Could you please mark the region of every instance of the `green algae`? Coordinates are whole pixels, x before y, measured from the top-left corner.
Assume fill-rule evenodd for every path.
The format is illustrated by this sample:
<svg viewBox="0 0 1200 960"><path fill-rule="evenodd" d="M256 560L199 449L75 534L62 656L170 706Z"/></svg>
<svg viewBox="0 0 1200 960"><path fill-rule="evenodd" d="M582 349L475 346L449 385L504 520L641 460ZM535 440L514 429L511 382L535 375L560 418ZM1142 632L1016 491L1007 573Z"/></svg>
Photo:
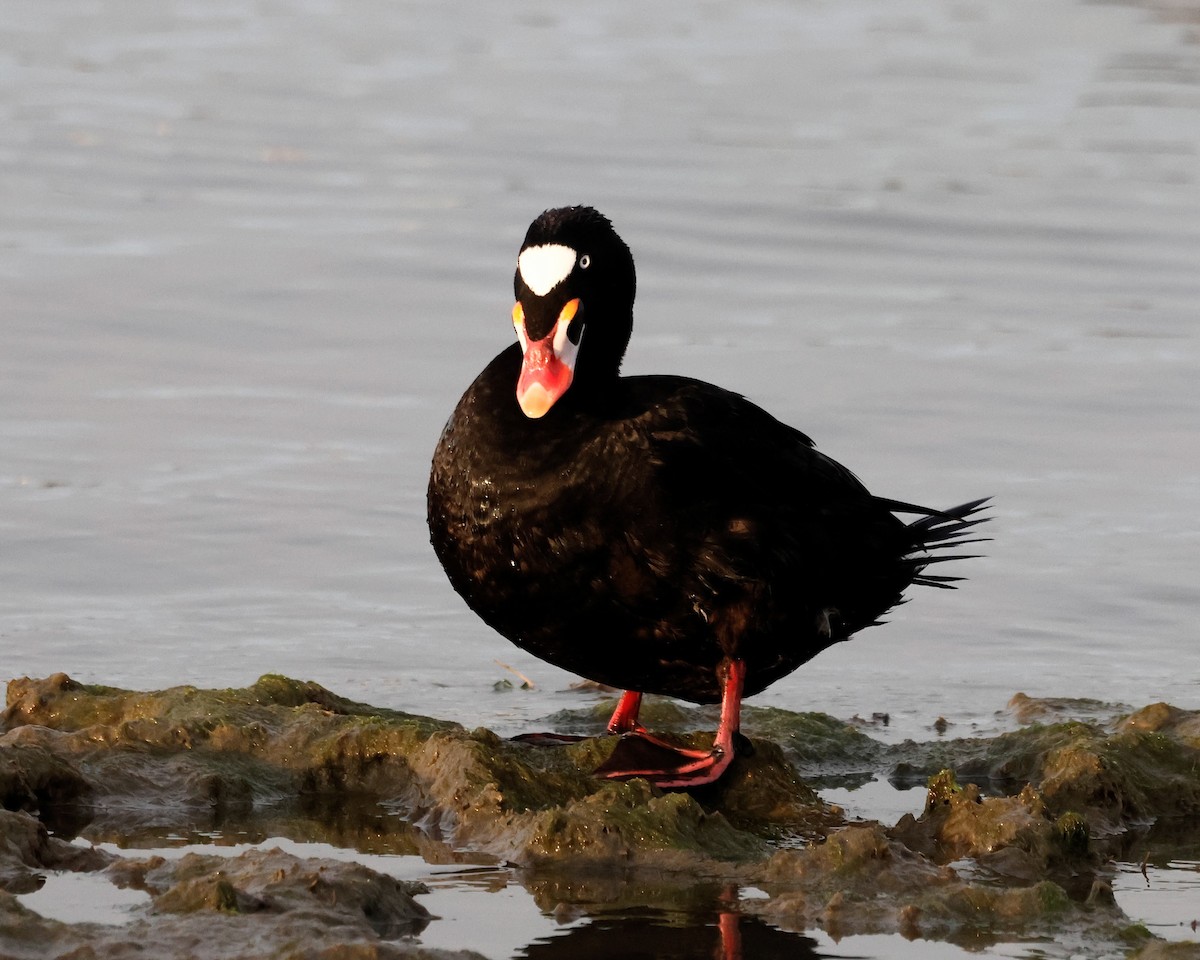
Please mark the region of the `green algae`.
<svg viewBox="0 0 1200 960"><path fill-rule="evenodd" d="M567 861L575 871L587 860L600 865L625 864L635 858L639 850L659 851L658 867L693 870L699 862L751 860L762 856L765 848L757 838L730 825L722 814L706 812L694 798L682 793L661 794L643 780L622 783L605 783L589 796L559 808L543 811L531 825L525 848L530 852L529 866L544 867Z"/></svg>
<svg viewBox="0 0 1200 960"><path fill-rule="evenodd" d="M1090 852L1090 828L1086 818L1077 813L1070 811L1059 816L1054 824L1055 838L1061 846L1066 856L1074 858L1082 858L1088 856Z"/></svg>
<svg viewBox="0 0 1200 960"><path fill-rule="evenodd" d="M793 713L775 708L747 708L742 728L749 734L779 742L788 758L802 773L841 774L875 770L886 747L855 726L822 713Z"/></svg>

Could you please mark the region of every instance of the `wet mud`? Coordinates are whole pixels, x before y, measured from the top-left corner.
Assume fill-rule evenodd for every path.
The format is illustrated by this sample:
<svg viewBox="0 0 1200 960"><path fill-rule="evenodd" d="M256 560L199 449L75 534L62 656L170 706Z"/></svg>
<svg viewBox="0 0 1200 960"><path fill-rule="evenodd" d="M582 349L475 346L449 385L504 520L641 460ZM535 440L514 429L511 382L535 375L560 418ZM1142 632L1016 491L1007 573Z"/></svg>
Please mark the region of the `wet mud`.
<svg viewBox="0 0 1200 960"><path fill-rule="evenodd" d="M423 885L395 879L359 864L256 849L225 858L192 853L171 860L95 849L100 841L127 848L215 833L316 840L366 853L415 853L430 863L487 862L508 865L547 915L594 918L571 936L592 937L609 914L715 905L724 956L737 956L740 937L821 930L835 939L853 934L894 934L976 947L1001 941L1065 942L1091 956L1193 957L1196 945L1163 943L1120 911L1112 892L1113 863L1196 844L1200 797L1200 713L1157 703L1135 711L1091 702L1014 699L1010 709L1016 730L989 737L884 744L862 726L821 715L748 708L744 728L755 748L716 786L690 792L663 792L640 780L611 784L591 776L615 744L601 733L608 704L549 716L546 727L585 738L556 748L507 741L492 732L353 702L314 684L268 675L246 689L138 692L82 684L60 675L10 682L0 741L0 951L6 958L60 954L132 956L146 940L198 957L261 956L317 957L470 956L422 947L418 935L435 919L421 903ZM48 871L86 871L147 896L128 924L114 928L46 919L24 907L16 897L37 889ZM852 820L809 784L857 776L927 783L925 810L890 823ZM656 699L647 703L646 722L700 744L709 719L706 713Z"/></svg>

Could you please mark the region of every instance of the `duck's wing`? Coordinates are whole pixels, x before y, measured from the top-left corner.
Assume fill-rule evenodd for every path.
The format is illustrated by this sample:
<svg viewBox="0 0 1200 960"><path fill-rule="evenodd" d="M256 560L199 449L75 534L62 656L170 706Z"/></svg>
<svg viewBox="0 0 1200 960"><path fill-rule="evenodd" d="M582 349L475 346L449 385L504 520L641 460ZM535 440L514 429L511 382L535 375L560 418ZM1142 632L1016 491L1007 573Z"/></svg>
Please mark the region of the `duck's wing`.
<svg viewBox="0 0 1200 960"><path fill-rule="evenodd" d="M624 458L644 496L630 517L627 536L635 551L658 564L662 577L686 583L688 591L717 608L730 597L748 597L768 608L767 616L807 616L832 618L818 625L838 640L876 621L913 581L946 584L950 581L921 573L931 559L924 551L960 542L979 503L945 513L875 497L850 470L815 448L810 438L741 396L701 382L677 378L631 378L631 395L640 398L643 412L627 422L641 425ZM907 524L894 515L901 508L921 514L915 523Z"/></svg>

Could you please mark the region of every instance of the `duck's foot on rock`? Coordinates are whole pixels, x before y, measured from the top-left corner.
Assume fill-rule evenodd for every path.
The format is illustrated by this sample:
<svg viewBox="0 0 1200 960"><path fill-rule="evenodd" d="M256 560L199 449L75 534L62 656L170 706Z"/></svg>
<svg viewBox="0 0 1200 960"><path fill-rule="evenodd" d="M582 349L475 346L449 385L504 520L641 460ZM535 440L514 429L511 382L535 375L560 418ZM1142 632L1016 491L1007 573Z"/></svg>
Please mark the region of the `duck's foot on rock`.
<svg viewBox="0 0 1200 960"><path fill-rule="evenodd" d="M617 780L641 777L662 788L688 788L701 786L715 782L728 768L735 756L734 750L716 746L708 750L698 750L681 747L640 730L636 730L623 735L609 758L594 771L596 775L608 779Z"/></svg>

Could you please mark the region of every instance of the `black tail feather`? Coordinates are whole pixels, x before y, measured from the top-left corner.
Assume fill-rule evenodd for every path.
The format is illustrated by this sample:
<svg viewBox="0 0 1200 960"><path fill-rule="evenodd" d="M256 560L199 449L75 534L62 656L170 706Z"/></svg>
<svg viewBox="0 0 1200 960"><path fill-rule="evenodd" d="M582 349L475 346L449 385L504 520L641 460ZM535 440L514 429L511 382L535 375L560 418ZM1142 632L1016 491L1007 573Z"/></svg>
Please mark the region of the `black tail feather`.
<svg viewBox="0 0 1200 960"><path fill-rule="evenodd" d="M954 576L944 576L923 574L919 574L913 577L912 584L934 587L941 589L956 589L956 583L966 580L966 577Z"/></svg>
<svg viewBox="0 0 1200 960"><path fill-rule="evenodd" d="M990 502L991 497L986 497L957 506L944 511L900 501L879 497L875 497L876 501L894 513L905 513L922 515L922 520L917 523L949 519L960 520L980 511Z"/></svg>
<svg viewBox="0 0 1200 960"><path fill-rule="evenodd" d="M893 512L922 514L919 518L908 524L905 529L910 539L910 552L905 555L903 562L911 567L912 583L946 589L954 589L956 583L966 577L929 574L923 572L930 564L977 558L977 554L932 554L931 551L988 541L987 537L966 537L967 532L980 524L988 521L988 517L979 515L990 502L990 498L982 498L942 511L930 509L896 501L884 500L879 501Z"/></svg>

